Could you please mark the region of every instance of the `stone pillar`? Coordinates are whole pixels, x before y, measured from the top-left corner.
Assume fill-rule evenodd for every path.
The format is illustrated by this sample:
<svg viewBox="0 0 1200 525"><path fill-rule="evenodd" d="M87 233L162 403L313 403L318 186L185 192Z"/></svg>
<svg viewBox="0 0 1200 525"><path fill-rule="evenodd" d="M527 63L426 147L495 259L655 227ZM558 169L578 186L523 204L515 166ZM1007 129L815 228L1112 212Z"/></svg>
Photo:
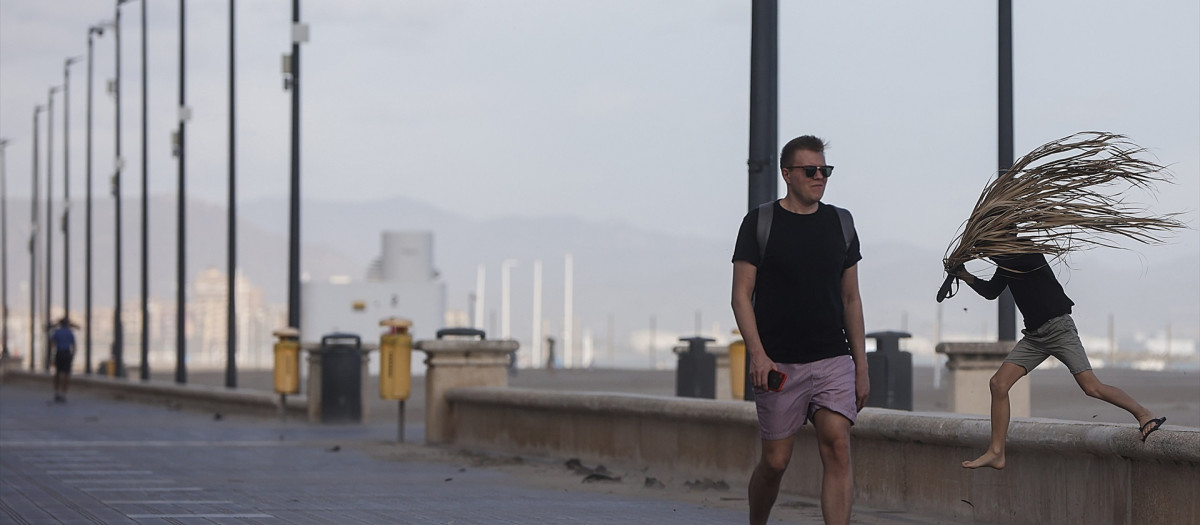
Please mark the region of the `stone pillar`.
<svg viewBox="0 0 1200 525"><path fill-rule="evenodd" d="M707 351L716 355L716 399L721 400L728 400L735 399L732 394L730 371L730 360L729 349L727 345L714 345L707 345Z"/></svg>
<svg viewBox="0 0 1200 525"><path fill-rule="evenodd" d="M947 404L951 412L969 414L990 415L990 407L991 399L989 381L991 377L998 369L1015 344L1012 340L1000 342L944 342L937 345L936 352L947 355L948 383ZM1010 417L1031 417L1030 382L1027 378L1022 378L1009 391Z"/></svg>
<svg viewBox="0 0 1200 525"><path fill-rule="evenodd" d="M301 348L307 352L308 373L306 381L306 396L308 412L308 421L312 423L321 423L321 397L322 393L321 384L322 367L321 360L321 345L317 343L302 343ZM369 372L370 352L377 349L377 344L361 344L362 358L361 402L362 418L364 422L368 420L368 397L367 393L369 389L367 383L370 378Z"/></svg>
<svg viewBox="0 0 1200 525"><path fill-rule="evenodd" d="M426 392L426 444L452 443L454 432L448 406L444 394L449 389L466 386L507 386L510 357L520 346L515 340L438 339L417 341L413 348L427 354L425 361L427 367L425 380Z"/></svg>
<svg viewBox="0 0 1200 525"><path fill-rule="evenodd" d="M22 359L11 355L6 355L1 357L0 358L0 378L1 380L8 371L21 371Z"/></svg>

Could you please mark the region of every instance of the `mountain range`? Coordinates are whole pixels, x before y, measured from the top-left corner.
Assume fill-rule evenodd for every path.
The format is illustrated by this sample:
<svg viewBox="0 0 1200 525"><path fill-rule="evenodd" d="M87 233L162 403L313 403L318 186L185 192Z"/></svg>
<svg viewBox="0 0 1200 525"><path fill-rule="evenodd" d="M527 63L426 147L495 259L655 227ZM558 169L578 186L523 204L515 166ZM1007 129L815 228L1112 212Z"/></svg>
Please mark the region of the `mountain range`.
<svg viewBox="0 0 1200 525"><path fill-rule="evenodd" d="M543 328L558 339L563 329L565 254L573 254L575 345L590 340L598 362L639 362L667 360L666 350L677 336L698 333L727 340L733 324L729 303L732 246L737 224L706 239L649 231L616 221L596 222L569 216L514 216L483 220L471 218L400 196L365 202L304 201L302 208L302 272L307 279L323 280L341 276L362 280L371 262L379 256L382 231L433 231L433 263L447 288L447 309L471 312L479 265L486 270L484 327L493 338L501 332L501 262L515 260L511 275L511 335L527 346L532 334L533 261L543 262ZM1150 247L1138 260L1097 249L1073 256L1068 267L1059 264L1059 275L1076 304L1075 315L1082 334L1107 338L1110 318L1122 348L1165 337L1180 349L1200 338L1200 255L1158 260ZM865 231L860 275L868 330L906 330L927 345L940 326L941 339L996 337L995 308L967 290L938 307L932 299L942 277L939 251L900 241L873 242ZM262 288L268 303L286 303L288 206L285 199L268 199L239 204L237 266L253 284ZM187 205L187 282L207 267L226 269L227 212L224 206L191 200ZM149 200L149 292L154 298L175 299L176 200L157 196ZM28 282L29 201L7 202L9 305L21 310L29 303L21 285ZM93 304L111 304L114 278L112 199L94 201ZM123 300L137 302L140 292L140 201L128 199L123 206ZM80 310L83 304L83 204L72 204L71 309ZM53 276L55 304L62 304L62 238L56 235Z"/></svg>

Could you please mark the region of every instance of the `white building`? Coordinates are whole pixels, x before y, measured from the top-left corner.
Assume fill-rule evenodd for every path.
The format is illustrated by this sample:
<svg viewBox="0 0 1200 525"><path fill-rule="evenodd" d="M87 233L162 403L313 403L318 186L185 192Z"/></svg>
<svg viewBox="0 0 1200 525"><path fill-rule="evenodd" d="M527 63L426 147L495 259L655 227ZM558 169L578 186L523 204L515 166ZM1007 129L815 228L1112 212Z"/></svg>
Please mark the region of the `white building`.
<svg viewBox="0 0 1200 525"><path fill-rule="evenodd" d="M404 231L400 232L384 232L382 236L382 255L370 266L365 280L355 281L348 278L333 278L326 282L304 282L301 287L301 341L318 343L324 335L339 332L359 335L364 343L377 343L383 331L378 322L389 317L399 317L411 320L414 340L434 338L437 330L443 327L443 314L445 310L445 287L433 265L433 237L431 232Z"/></svg>

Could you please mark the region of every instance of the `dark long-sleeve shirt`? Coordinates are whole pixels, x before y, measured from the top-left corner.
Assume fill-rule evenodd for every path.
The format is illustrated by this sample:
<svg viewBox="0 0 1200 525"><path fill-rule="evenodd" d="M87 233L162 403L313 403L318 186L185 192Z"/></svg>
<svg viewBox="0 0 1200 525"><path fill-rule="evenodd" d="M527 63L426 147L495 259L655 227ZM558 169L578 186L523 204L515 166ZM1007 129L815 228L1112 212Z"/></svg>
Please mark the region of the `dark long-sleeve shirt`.
<svg viewBox="0 0 1200 525"><path fill-rule="evenodd" d="M1052 318L1071 313L1072 302L1065 292L1043 254L1020 254L1020 255L996 257L991 259L997 264L997 269L990 281L976 278L973 283L968 283L978 294L990 301L996 298L1008 287L1012 292L1015 304L1022 314L1027 329L1034 330Z"/></svg>

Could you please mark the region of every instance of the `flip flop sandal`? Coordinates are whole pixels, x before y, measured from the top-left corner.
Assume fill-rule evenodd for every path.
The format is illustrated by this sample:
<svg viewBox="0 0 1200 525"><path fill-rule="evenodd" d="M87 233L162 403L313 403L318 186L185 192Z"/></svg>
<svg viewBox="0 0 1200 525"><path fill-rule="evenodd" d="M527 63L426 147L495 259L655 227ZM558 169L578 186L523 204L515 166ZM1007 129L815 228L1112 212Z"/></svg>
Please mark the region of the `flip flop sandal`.
<svg viewBox="0 0 1200 525"><path fill-rule="evenodd" d="M1141 437L1141 441L1145 442L1149 435L1158 430L1165 422L1167 418L1165 416L1158 418L1149 420L1140 427Z"/></svg>

